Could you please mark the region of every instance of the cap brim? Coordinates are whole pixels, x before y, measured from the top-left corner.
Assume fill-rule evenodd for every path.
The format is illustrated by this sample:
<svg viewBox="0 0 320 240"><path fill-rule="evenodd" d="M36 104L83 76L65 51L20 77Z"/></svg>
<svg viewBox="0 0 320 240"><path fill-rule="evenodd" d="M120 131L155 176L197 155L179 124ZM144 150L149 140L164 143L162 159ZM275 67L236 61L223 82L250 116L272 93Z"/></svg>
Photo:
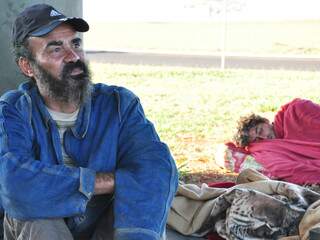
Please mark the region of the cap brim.
<svg viewBox="0 0 320 240"><path fill-rule="evenodd" d="M69 24L73 27L75 31L80 32L85 32L89 30L89 26L87 22L81 18L71 17L73 18L64 18L55 20L44 26L36 30L29 34L29 36L31 36L38 37L43 36L49 33L58 26L63 23L65 23Z"/></svg>

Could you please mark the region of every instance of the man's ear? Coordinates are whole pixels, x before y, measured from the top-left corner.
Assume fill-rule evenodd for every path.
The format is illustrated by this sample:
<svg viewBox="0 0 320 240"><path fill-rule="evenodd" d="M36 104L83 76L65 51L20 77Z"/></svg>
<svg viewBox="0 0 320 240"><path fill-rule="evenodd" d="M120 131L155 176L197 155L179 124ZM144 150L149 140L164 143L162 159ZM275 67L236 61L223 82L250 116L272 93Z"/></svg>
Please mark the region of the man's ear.
<svg viewBox="0 0 320 240"><path fill-rule="evenodd" d="M30 64L30 61L25 57L20 57L18 61L18 65L20 68L23 74L30 78L34 77L34 74L33 69Z"/></svg>

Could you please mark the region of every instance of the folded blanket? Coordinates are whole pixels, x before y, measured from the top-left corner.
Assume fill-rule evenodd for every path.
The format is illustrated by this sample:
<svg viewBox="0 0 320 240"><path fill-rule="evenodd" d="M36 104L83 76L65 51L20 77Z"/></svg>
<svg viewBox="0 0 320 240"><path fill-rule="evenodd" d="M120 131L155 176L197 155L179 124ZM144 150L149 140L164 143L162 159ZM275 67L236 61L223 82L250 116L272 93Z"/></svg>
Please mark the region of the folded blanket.
<svg viewBox="0 0 320 240"><path fill-rule="evenodd" d="M252 179L267 179L264 177L259 178L260 174L254 171L245 172L250 176L242 176L246 183L237 185L231 188L211 188L204 184L200 187L190 184L184 184L179 186L178 192L173 202L167 223L172 228L184 235L200 236L204 236L209 232L215 231L222 237L226 239L277 239L281 237L297 235L301 218L306 224L310 218L313 222L320 222L320 220L314 221L305 214L306 210L313 203L320 199L320 194L297 185L284 182L269 180L261 180L254 182L246 182ZM303 233L308 235L308 230ZM304 230L309 228L304 226Z"/></svg>

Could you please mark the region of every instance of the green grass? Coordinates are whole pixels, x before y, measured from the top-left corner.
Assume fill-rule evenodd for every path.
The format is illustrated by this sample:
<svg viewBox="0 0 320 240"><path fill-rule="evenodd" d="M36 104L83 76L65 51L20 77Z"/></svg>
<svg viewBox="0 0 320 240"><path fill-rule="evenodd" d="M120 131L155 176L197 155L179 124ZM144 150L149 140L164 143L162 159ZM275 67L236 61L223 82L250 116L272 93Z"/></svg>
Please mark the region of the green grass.
<svg viewBox="0 0 320 240"><path fill-rule="evenodd" d="M176 160L179 165L196 161L205 162L214 162L214 156L217 145L231 139L235 129L236 122L241 115L253 112L262 114L272 120L274 113L280 106L296 97L307 98L320 103L320 74L316 72L246 70L231 70L223 72L217 70L207 69L145 66L130 66L92 63L91 66L95 82L125 86L137 94L140 98L147 116L154 124L162 140L168 144Z"/></svg>
<svg viewBox="0 0 320 240"><path fill-rule="evenodd" d="M221 23L215 22L116 22L94 23L93 21L89 32L85 34L85 49L142 51L163 52L193 53L214 54L221 52L221 39L222 27ZM253 22L230 22L227 26L227 35L226 50L233 53L262 54L271 54L310 55L320 56L320 34L316 34L318 29L320 29L320 20L309 21Z"/></svg>

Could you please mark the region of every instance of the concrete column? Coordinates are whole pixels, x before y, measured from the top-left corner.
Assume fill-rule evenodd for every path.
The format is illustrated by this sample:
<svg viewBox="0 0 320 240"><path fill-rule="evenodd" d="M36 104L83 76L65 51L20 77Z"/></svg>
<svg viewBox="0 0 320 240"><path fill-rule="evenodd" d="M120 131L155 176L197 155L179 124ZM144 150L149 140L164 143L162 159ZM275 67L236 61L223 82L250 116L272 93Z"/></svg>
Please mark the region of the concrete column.
<svg viewBox="0 0 320 240"><path fill-rule="evenodd" d="M26 80L26 79L20 72L14 61L11 45L10 38L11 40L11 28L16 15L20 12L27 6L38 3L47 3L53 6L68 16L82 16L82 0L74 0L70 1L64 0L49 0L45 1L27 0L1 0L0 3L0 57L0 94L1 94L10 89L14 89L22 82Z"/></svg>

